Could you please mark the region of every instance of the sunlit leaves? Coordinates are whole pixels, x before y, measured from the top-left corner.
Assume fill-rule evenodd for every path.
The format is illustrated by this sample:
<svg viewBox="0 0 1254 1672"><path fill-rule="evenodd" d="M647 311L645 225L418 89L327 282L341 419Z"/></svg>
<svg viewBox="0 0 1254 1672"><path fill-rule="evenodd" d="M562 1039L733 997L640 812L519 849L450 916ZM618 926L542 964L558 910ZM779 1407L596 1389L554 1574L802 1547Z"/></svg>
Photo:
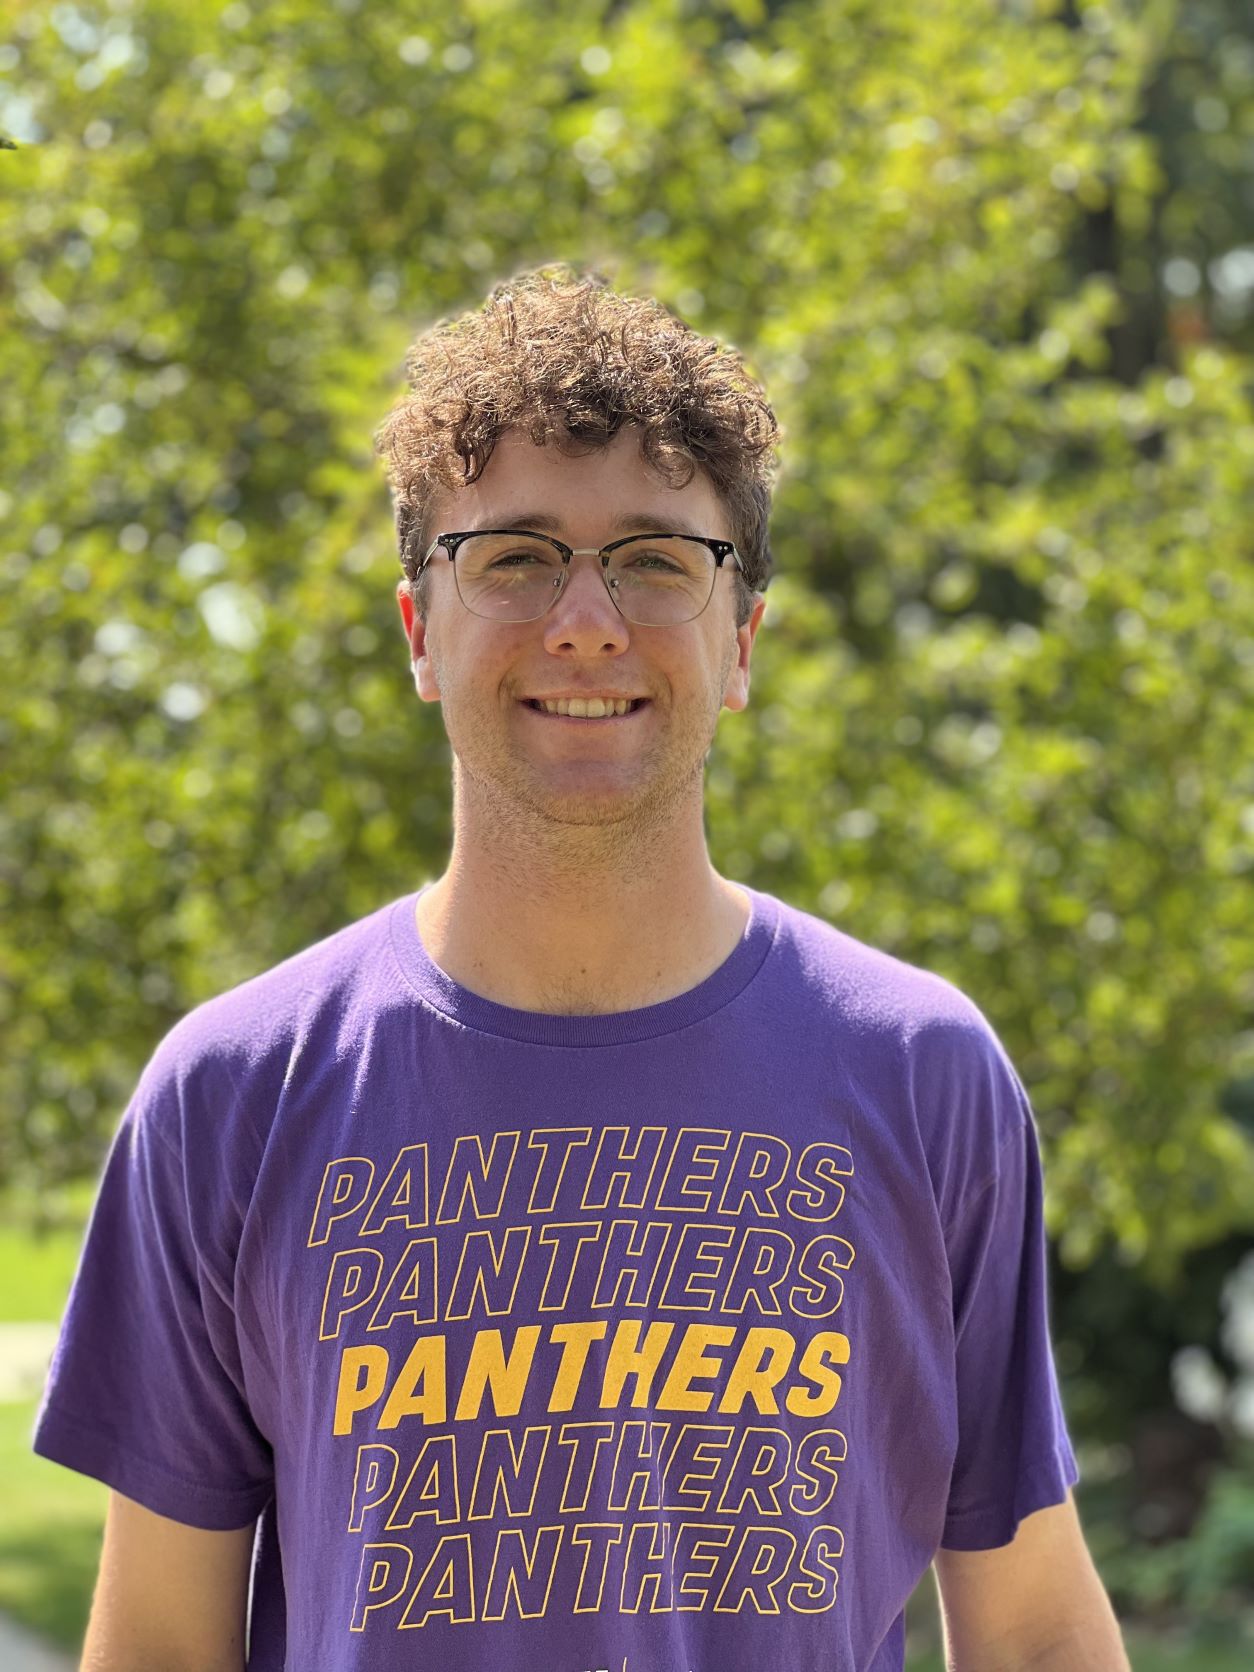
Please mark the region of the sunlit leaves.
<svg viewBox="0 0 1254 1672"><path fill-rule="evenodd" d="M1254 457L1248 354L1200 341L1152 344L1131 369L1111 346L1134 319L1157 225L1210 227L1176 164L1249 122L1252 93L1231 50L1197 140L1167 152L1143 123L1149 81L1185 49L1158 8L945 3L911 6L581 0L556 17L516 0L381 8L291 0L205 12L170 0L20 9L0 59L9 129L0 248L3 654L5 959L2 1169L45 1175L89 1168L155 1038L183 1010L434 873L446 852L448 751L436 710L416 703L399 626L389 506L369 447L415 328L475 301L498 275L555 256L598 261L743 350L767 383L786 432L774 532L777 566L747 714L723 716L710 772L709 838L718 863L961 985L993 1017L1032 1094L1050 1151L1051 1212L1067 1259L1081 1262L1110 1240L1155 1271L1252 1214L1250 1145L1218 1099L1251 1056L1254 615L1247 535ZM1084 264L1086 215L1118 228L1117 259ZM1163 1153L1188 1156L1187 1202L1173 1196ZM1215 272L1238 319L1240 264Z"/></svg>

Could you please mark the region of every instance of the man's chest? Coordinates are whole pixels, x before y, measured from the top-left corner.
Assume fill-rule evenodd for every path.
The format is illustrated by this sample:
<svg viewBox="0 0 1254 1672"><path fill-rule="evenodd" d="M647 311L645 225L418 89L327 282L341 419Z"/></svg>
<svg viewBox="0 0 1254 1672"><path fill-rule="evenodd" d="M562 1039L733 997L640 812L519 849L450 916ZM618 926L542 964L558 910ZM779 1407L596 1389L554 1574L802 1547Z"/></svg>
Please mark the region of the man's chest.
<svg viewBox="0 0 1254 1672"><path fill-rule="evenodd" d="M613 1612L822 1613L836 1602L852 1461L862 1449L862 1493L879 1474L863 1438L906 1356L892 1343L915 1325L893 1302L908 1228L907 1192L876 1182L887 1164L853 1112L814 1096L767 1124L754 1100L691 1118L668 1102L613 1121L589 1098L576 1113L510 1121L503 1103L477 1123L461 1109L373 1137L361 1121L285 1171L285 1213L273 1216L265 1256L275 1317L273 1383L283 1390L275 1442L279 1493L303 1494L302 1519L337 1528L338 1613L356 1630L385 1631L415 1623ZM869 1198L861 1199L857 1148L867 1150Z"/></svg>

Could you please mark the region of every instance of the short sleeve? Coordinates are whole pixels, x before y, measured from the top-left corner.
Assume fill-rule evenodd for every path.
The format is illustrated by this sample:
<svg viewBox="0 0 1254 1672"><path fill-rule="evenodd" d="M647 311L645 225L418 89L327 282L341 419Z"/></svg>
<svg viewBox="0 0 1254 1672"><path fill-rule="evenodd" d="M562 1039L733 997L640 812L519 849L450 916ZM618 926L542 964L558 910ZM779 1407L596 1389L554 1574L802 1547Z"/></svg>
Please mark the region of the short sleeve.
<svg viewBox="0 0 1254 1672"><path fill-rule="evenodd" d="M215 1245L197 1228L193 1203L222 1217L204 1166L186 1166L172 1109L179 1091L149 1074L119 1124L107 1156L32 1436L34 1452L94 1478L162 1515L199 1528L227 1530L250 1524L273 1496L273 1453L249 1411L237 1319L228 1233Z"/></svg>
<svg viewBox="0 0 1254 1672"><path fill-rule="evenodd" d="M958 1439L941 1546L957 1550L978 1550L1010 1543L1020 1521L1038 1509L1063 1502L1080 1475L1065 1422L1050 1340L1042 1171L1037 1134L1026 1096L1013 1078L1011 1088L1023 1116L997 1147L995 1171L964 1206L947 1236L953 1302Z"/></svg>

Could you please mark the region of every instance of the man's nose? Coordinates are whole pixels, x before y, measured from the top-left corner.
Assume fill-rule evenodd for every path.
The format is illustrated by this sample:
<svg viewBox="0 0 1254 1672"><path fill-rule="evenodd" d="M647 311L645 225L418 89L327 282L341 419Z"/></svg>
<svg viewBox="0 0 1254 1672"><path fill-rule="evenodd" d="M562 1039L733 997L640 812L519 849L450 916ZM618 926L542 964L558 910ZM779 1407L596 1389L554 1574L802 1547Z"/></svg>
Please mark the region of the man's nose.
<svg viewBox="0 0 1254 1672"><path fill-rule="evenodd" d="M544 618L546 648L555 649L566 643L584 651L600 651L602 647L625 648L629 637L628 623L616 606L608 590L599 556L589 554L573 556L562 590Z"/></svg>

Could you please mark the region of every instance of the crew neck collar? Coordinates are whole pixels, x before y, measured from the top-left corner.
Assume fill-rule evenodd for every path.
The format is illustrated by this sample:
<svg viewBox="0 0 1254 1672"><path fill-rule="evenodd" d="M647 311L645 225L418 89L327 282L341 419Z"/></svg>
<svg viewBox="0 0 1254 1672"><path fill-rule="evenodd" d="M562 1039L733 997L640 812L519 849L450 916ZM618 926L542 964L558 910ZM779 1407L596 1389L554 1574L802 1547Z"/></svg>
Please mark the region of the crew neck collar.
<svg viewBox="0 0 1254 1672"><path fill-rule="evenodd" d="M724 962L693 988L660 1003L632 1010L590 1015L561 1015L519 1009L493 1001L457 983L430 958L418 929L415 908L424 887L395 900L390 912L390 939L403 975L425 1005L467 1028L528 1044L580 1048L631 1043L672 1033L702 1020L727 1005L752 981L765 961L779 928L779 904L774 897L737 883L749 899L750 915L740 939Z"/></svg>

